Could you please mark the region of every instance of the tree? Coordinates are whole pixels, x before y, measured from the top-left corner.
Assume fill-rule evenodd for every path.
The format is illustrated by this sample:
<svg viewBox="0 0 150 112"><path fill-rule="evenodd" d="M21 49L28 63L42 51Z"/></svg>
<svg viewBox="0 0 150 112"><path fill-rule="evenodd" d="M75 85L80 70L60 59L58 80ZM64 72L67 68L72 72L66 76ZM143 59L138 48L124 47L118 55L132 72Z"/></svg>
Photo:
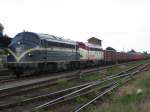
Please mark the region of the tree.
<svg viewBox="0 0 150 112"><path fill-rule="evenodd" d="M135 53L137 52L133 49L132 48L130 52L129 50L129 53Z"/></svg>
<svg viewBox="0 0 150 112"><path fill-rule="evenodd" d="M115 49L111 47L107 47L106 50L116 51L115 52L117 51Z"/></svg>
<svg viewBox="0 0 150 112"><path fill-rule="evenodd" d="M3 32L4 28L4 27L0 22L0 32Z"/></svg>

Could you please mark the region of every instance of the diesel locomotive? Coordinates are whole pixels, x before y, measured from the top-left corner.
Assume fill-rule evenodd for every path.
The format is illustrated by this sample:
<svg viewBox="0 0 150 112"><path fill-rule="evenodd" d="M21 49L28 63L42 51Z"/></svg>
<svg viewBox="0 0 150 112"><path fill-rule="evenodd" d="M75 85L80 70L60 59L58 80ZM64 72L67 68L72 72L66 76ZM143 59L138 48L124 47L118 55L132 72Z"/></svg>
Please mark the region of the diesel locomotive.
<svg viewBox="0 0 150 112"><path fill-rule="evenodd" d="M8 56L7 63L8 68L12 70L15 74L19 75L26 72L30 72L49 71L56 71L69 69L78 68L81 66L87 66L91 64L100 64L103 59L103 53L101 47L95 45L89 44L85 44L81 42L76 42L71 40L67 40L62 38L51 35L45 34L40 34L32 32L21 32L15 36L11 42L8 47L8 52L9 52Z"/></svg>
<svg viewBox="0 0 150 112"><path fill-rule="evenodd" d="M119 62L126 61L131 61L135 59L138 60L144 59L144 56L141 54L124 53L120 53L115 51L107 50L103 50L100 45L89 43L78 42L66 39L52 35L35 33L33 32L21 32L14 37L8 47L8 51L9 53L7 59L7 64L6 62L7 67L15 73L15 75L19 76L24 73L29 73L31 74L36 72L51 71L58 71L70 69L76 69L90 66L94 66L106 64Z"/></svg>

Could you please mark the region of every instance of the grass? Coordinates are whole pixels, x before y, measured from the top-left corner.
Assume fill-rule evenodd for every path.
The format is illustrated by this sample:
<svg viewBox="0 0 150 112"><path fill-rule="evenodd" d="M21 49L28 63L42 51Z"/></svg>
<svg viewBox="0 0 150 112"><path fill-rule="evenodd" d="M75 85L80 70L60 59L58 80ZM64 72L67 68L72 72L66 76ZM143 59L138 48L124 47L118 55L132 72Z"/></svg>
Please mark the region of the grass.
<svg viewBox="0 0 150 112"><path fill-rule="evenodd" d="M42 110L32 111L35 112L54 112L54 111L41 109Z"/></svg>
<svg viewBox="0 0 150 112"><path fill-rule="evenodd" d="M100 79L100 75L101 77L100 73L97 72L86 76L81 77L81 80L90 81L96 80Z"/></svg>
<svg viewBox="0 0 150 112"><path fill-rule="evenodd" d="M136 103L142 101L144 98L144 94L143 93L139 94L133 93L134 94L129 94L122 96L119 97L117 101L122 104L126 105L132 103Z"/></svg>
<svg viewBox="0 0 150 112"><path fill-rule="evenodd" d="M138 112L138 108L136 107L137 103L142 101L144 99L144 95L142 94L133 94L131 95L127 95L119 97L117 100L110 102L112 103L105 104L103 107L103 105L99 107L93 105L89 106L86 110L83 111L86 112Z"/></svg>
<svg viewBox="0 0 150 112"><path fill-rule="evenodd" d="M149 77L142 79L140 83L140 84L142 87L146 88L150 87L150 77Z"/></svg>
<svg viewBox="0 0 150 112"><path fill-rule="evenodd" d="M81 79L82 80L88 81L99 80L107 76L119 73L120 72L124 71L130 68L131 67L135 66L136 65L145 63L147 61L143 60L145 61L141 61L135 62L137 61L130 63L125 64L127 65L117 65L111 68L106 69L99 72L97 72L90 74L87 76L82 76Z"/></svg>
<svg viewBox="0 0 150 112"><path fill-rule="evenodd" d="M125 105L127 106L119 104L114 104L112 105L108 105L105 107L98 108L95 106L90 106L84 111L81 112L137 112L137 109L132 107L133 106Z"/></svg>
<svg viewBox="0 0 150 112"><path fill-rule="evenodd" d="M81 80L90 81L96 80L100 80L105 77L111 75L116 74L129 68L125 67L127 66L122 67L118 66L113 66L115 67L109 68L107 69L102 71L93 73L88 75L89 76L85 76L81 77Z"/></svg>
<svg viewBox="0 0 150 112"><path fill-rule="evenodd" d="M112 105L107 105L107 107L102 107L98 109L97 107L93 106L92 106L84 111L85 112L138 112L138 109L133 106L129 105L124 105L114 104Z"/></svg>
<svg viewBox="0 0 150 112"><path fill-rule="evenodd" d="M85 97L83 96L79 96L75 98L75 102L78 103L83 103L89 100Z"/></svg>
<svg viewBox="0 0 150 112"><path fill-rule="evenodd" d="M57 83L59 86L64 86L68 85L68 83L67 79L59 79L58 78Z"/></svg>
<svg viewBox="0 0 150 112"><path fill-rule="evenodd" d="M109 75L115 74L122 71L124 69L118 66L114 66L116 67L108 68L106 74Z"/></svg>
<svg viewBox="0 0 150 112"><path fill-rule="evenodd" d="M15 97L16 101L20 101L25 100L31 97L25 96L21 95L23 96L17 96Z"/></svg>

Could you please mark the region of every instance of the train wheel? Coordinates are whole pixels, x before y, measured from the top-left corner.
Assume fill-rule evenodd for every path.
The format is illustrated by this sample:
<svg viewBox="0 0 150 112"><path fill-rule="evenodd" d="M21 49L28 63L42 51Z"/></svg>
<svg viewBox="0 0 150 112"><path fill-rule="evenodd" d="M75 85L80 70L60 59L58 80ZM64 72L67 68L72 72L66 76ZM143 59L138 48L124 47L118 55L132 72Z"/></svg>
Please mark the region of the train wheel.
<svg viewBox="0 0 150 112"><path fill-rule="evenodd" d="M21 77L22 72L18 71L14 71L16 72L13 72L13 76L14 74L17 78Z"/></svg>

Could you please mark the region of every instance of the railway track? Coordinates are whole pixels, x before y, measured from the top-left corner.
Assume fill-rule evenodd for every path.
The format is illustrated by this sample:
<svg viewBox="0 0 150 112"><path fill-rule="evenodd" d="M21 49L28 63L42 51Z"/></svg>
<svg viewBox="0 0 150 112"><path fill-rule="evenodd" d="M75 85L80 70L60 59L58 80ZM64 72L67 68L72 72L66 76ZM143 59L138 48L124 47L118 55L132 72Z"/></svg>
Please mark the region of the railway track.
<svg viewBox="0 0 150 112"><path fill-rule="evenodd" d="M60 103L64 101L67 101L76 97L79 96L88 94L95 90L95 86L96 88L97 86L105 83L112 80L127 76L129 76L129 73L127 72L131 72L140 67L142 65L138 65L138 66L133 67L127 70L111 76L107 77L104 79L100 81L94 81L90 82L75 86L62 90L58 91L48 94L46 94L30 98L16 102L11 102L6 104L2 104L0 105L0 109L4 111L6 108L6 110L11 107L15 108L14 109L14 111L17 111L16 108L18 109L18 106L22 106L27 109L31 111L42 109L49 106ZM111 87L115 83L117 82L112 82L105 84L98 88L98 89L102 90L106 88ZM30 103L31 103L30 105L26 107L26 104ZM20 108L19 111L22 111L22 108ZM34 102L36 102L36 104L32 104ZM33 107L32 109L28 107ZM49 99L52 99L50 102ZM35 106L35 105L39 105L40 106ZM40 101L43 100L45 101ZM1 98L3 98L2 96ZM32 106L34 105L34 107ZM45 103L46 102L48 103Z"/></svg>
<svg viewBox="0 0 150 112"><path fill-rule="evenodd" d="M92 99L88 102L84 104L78 108L73 111L74 112L79 112L85 108L92 103L99 99L106 94L110 92L116 88L122 85L127 83L129 81L135 78L135 75L140 72L144 70L143 69L148 65L144 65L143 67L138 70L134 71L136 72L129 73L129 75L128 75L124 78L114 83L110 86L106 86L108 87L103 91L99 93L96 97Z"/></svg>
<svg viewBox="0 0 150 112"><path fill-rule="evenodd" d="M0 69L0 84L11 80L14 80L15 78L12 74L8 69Z"/></svg>
<svg viewBox="0 0 150 112"><path fill-rule="evenodd" d="M96 81L89 85L87 85L87 86L72 92L68 94L66 94L63 96L61 96L57 98L45 103L34 108L32 111L35 111L47 108L47 107L55 105L66 101L71 100L79 96L87 95L87 94L91 93L96 90L97 90L97 85L98 86L101 86L99 87L98 88L99 90L103 90L104 88L104 93L102 94L106 93L115 88L118 87L119 83L120 85L120 81L118 81L118 84L116 80L114 82L114 79L122 78L126 77L125 78L130 76L131 75L138 73L136 72L138 71L139 73L139 70L136 70L135 72L132 72L133 70L134 69L140 66L135 66L137 67L134 67L130 69L127 71L121 72L123 73L116 74L110 77L106 77L106 78L100 81ZM139 69L142 70L145 66L141 68ZM106 82L108 82L109 83L103 84ZM76 110L81 110L80 108ZM112 81L110 82L107 81ZM105 89L106 87L106 91ZM81 108L83 108L82 106Z"/></svg>
<svg viewBox="0 0 150 112"><path fill-rule="evenodd" d="M72 72L67 72L63 74L57 74L55 77L54 74L51 76L38 77L36 78L31 77L27 78L27 77L19 79L15 79L9 82L4 85L1 85L0 88L0 98L4 97L8 97L9 96L14 95L25 92L31 91L39 88L46 87L51 85L55 85L57 83L56 81L61 78L64 78L69 81L70 80L72 80L80 77L81 76L86 74L87 76L90 73L95 72L101 70L107 69L112 67L116 65L111 65L113 66L108 66L95 68L89 69L79 70Z"/></svg>
<svg viewBox="0 0 150 112"><path fill-rule="evenodd" d="M80 77L84 75L88 75L90 73L95 72L97 71L106 69L111 68L116 65L111 65L113 66L97 67L99 68L86 69L78 71L71 72L71 73L69 72L65 74L60 74L55 76L49 77L50 76L45 77L41 77L35 78L35 81L33 77L25 78L27 77L20 79L16 80L15 78L16 82L13 80L12 82L8 83L4 84L6 85L1 85L0 88L0 98L2 98L10 96L19 94L24 93L38 89L46 87L57 84L57 80L61 78L65 78L66 81L67 79L67 81L75 79Z"/></svg>
<svg viewBox="0 0 150 112"><path fill-rule="evenodd" d="M8 69L4 68L2 69L0 69L0 78L5 76L9 75L10 71Z"/></svg>

